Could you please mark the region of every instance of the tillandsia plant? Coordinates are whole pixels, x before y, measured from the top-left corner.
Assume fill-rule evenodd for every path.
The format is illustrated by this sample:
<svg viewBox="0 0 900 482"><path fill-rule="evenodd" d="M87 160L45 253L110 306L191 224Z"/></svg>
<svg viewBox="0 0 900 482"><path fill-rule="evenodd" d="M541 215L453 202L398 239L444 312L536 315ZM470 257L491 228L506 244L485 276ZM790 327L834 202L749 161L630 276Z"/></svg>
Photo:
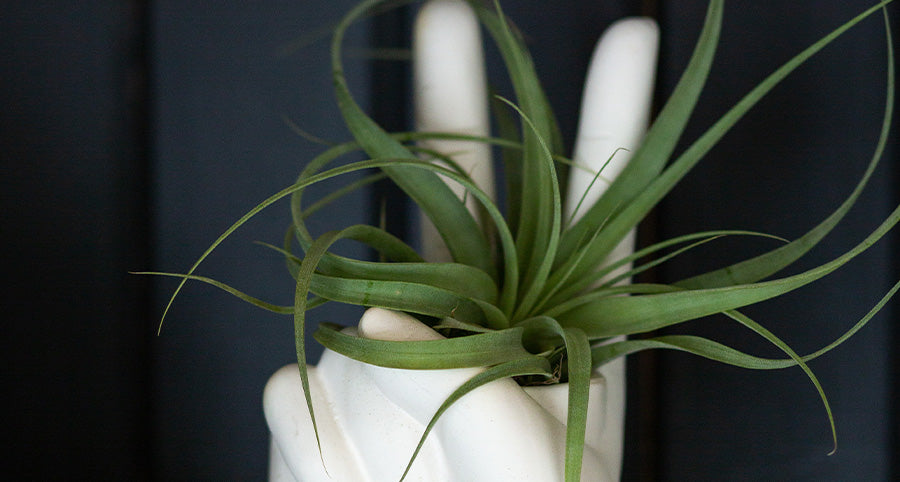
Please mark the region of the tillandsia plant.
<svg viewBox="0 0 900 482"><path fill-rule="evenodd" d="M443 340L394 342L353 337L334 324L320 324L313 337L328 349L369 364L408 369L487 367L483 373L461 387L440 407L422 437L423 441L442 412L470 390L497 379L513 377L521 383L569 383L565 465L567 481L579 480L585 433L590 377L594 368L622 356L648 349L677 349L730 365L763 370L799 366L819 393L836 443L833 419L825 392L806 363L839 345L865 325L900 288L900 282L839 339L804 357L738 309L784 294L816 281L847 263L885 235L900 219L900 206L859 244L827 263L790 276L772 277L816 246L852 208L878 163L888 139L894 101L894 61L885 0L877 3L792 58L755 87L677 157L672 155L699 97L711 67L721 27L724 0L711 0L697 45L680 80L628 164L593 206L584 206L577 221L564 219L561 181L573 163L566 158L554 117L521 37L506 19L498 3L469 2L500 52L515 92L514 100L496 99L496 113L501 136L488 138L445 133L388 133L366 115L354 100L344 80L341 51L345 30L354 22L392 1L366 0L350 11L335 29L332 45L333 81L338 104L353 141L331 147L308 163L295 183L257 205L222 234L185 274L154 273L182 278L165 311L188 279L210 283L264 309L293 316L297 359L309 411L315 427L305 354L305 312L329 301L408 312L447 337ZM729 235L762 235L741 231L707 231L658 242L621 259L607 259L613 249L753 106L792 71L855 24L883 10L887 40L887 91L881 136L864 174L843 204L808 232L766 253L720 269L669 284L617 284L623 276L607 277L618 268L634 263L625 278L701 244ZM294 220L281 249L296 287L294 306L279 306L256 299L226 284L195 274L196 268L223 240L261 210L289 196ZM386 176L399 186L430 218L450 252L453 262L427 263L413 248L378 226L350 225L315 237L304 224L311 211L349 191ZM450 157L415 145L430 138L475 141L500 147L506 176L505 214ZM615 338L651 332L712 314L723 314L784 351L784 359L763 359L699 336L673 335L636 339ZM323 180L361 171L368 176L306 208L303 203L304 189ZM381 256L379 261L355 260L330 253L333 244L345 238L367 244ZM443 179L462 185L480 205L480 215L472 215ZM348 154L364 151L369 160L341 163Z"/></svg>

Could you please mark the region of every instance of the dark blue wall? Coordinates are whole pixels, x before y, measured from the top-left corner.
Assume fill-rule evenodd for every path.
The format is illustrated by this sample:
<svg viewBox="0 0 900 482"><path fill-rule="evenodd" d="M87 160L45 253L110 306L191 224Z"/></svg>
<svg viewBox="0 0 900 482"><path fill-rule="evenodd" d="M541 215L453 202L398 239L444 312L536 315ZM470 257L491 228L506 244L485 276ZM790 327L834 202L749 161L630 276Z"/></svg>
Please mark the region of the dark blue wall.
<svg viewBox="0 0 900 482"><path fill-rule="evenodd" d="M285 119L321 138L340 141L348 138L332 96L328 50L329 28L354 1L326 2L236 2L211 8L206 2L154 1L150 14L153 157L152 185L154 266L162 270L183 272L233 222L263 199L292 184L306 162L324 149L294 134ZM176 303L153 350L155 463L164 479L253 480L265 475L268 433L261 409L261 393L269 374L295 360L292 318L261 311L211 287L191 283ZM292 305L294 284L279 253L253 243L258 240L280 246L291 218L287 201L272 206L228 240L199 271L261 298L282 305ZM322 220L363 223L369 221L368 192L357 192L312 221L311 229L322 232ZM330 306L311 312L311 326L323 319L350 324L362 313L356 308ZM357 58L347 64L351 85L364 105L368 100L366 59ZM176 282L156 282L153 313L158 316ZM354 28L347 48L359 50L369 37L368 27ZM314 362L321 350L313 346L309 358ZM364 257L367 253L357 248L354 256Z"/></svg>
<svg viewBox="0 0 900 482"><path fill-rule="evenodd" d="M722 366L694 357L671 353L657 354L659 475L662 480L891 480L892 436L898 428L892 401L896 388L896 323L899 315L896 300L849 342L810 365L820 379L834 410L838 439L838 453L826 456L832 447L827 417L814 387L800 369L754 372ZM658 213L658 235L663 238L705 229L734 228L763 231L794 239L826 217L850 193L874 151L881 125L885 94L886 50L883 19L876 14L812 59L747 115L667 199ZM726 6L722 40L706 92L685 140L693 140L768 72L874 2L765 2L731 1ZM745 311L801 353L809 353L837 338L867 312L898 279L897 237L896 232L854 262L811 287ZM891 142L879 170L848 219L788 274L827 262L859 242L885 218L899 202L896 140ZM699 2L662 2L660 14L664 44L660 84L663 95L673 88L706 8ZM689 253L658 272L667 282L738 260L767 247L767 243L731 240ZM778 350L726 318L715 317L672 331L701 333L765 356L781 357Z"/></svg>

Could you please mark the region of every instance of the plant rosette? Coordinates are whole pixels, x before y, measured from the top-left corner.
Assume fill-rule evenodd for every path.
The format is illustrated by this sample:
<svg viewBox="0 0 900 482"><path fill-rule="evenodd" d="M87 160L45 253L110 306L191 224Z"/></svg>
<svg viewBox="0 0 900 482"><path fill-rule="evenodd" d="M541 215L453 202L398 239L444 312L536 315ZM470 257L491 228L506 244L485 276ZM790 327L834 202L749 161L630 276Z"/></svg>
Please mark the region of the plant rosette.
<svg viewBox="0 0 900 482"><path fill-rule="evenodd" d="M465 368L425 371L394 369L364 364L327 349L317 367L309 367L309 381L315 410L322 425L318 429L322 446L320 462L314 429L306 411L301 380L295 364L284 368L271 378L264 395L264 408L273 439L270 480L530 480L539 481L560 480L564 471L568 394L566 382L523 386L508 378L494 381L466 395L457 403L445 405L456 389L485 372L481 369ZM645 131L651 103L658 38L656 23L646 17L621 20L609 28L596 47L585 85L581 119L574 157L583 169L571 171L569 192L584 205L600 195L606 185L595 182L594 170L602 168L606 178L613 178L628 161L624 151L603 167L609 153L634 148ZM414 26L413 49L417 130L421 132L449 132L479 136L488 136L488 107L479 24L474 11L459 0L436 0L422 6ZM584 481L618 481L624 434L624 362L620 359L594 369L590 383L581 476ZM360 320L356 336L389 341L439 340L445 337L406 314L372 307ZM488 195L493 191L490 146L480 142L452 140L430 140L418 144L451 157ZM425 217L422 242L425 259L450 259L438 234ZM633 241L629 238L617 248L621 255L631 254ZM567 218L575 215L573 202L564 206ZM417 447L426 429L431 432L421 447ZM430 425L431 416L440 412L440 420ZM453 189L460 198L466 197L463 189ZM415 463L409 466L410 454L416 454ZM477 216L475 203L466 205Z"/></svg>
<svg viewBox="0 0 900 482"><path fill-rule="evenodd" d="M496 3L466 2L502 56L514 93L512 100L493 98L492 109L499 134L439 132L388 133L362 111L346 86L341 56L344 33L351 24L393 2L366 0L351 10L335 28L332 44L332 69L337 103L353 141L332 146L307 164L296 182L254 207L213 242L186 274L154 273L182 278L165 311L189 279L210 283L260 307L293 316L298 365L277 375L268 388L292 392L283 403L266 396L267 412L291 402L299 431L308 422L306 446L328 473L344 463L329 456L333 444L344 444L348 416L366 414L362 406L345 407L358 399L402 407L404 412L370 421L375 435L362 446L341 446L357 462L402 438L407 455L376 457L391 467L368 476L422 474L444 463L447 469L476 462L446 456L474 439L482 422L546 423L549 436L532 446L519 430L507 446L521 442L540 453L534 460L557 458L548 480L598 480L604 473L617 478L618 468L598 467L619 454L592 442L608 431L591 407L611 395L620 378L591 376L626 355L649 349L677 350L740 367L765 370L799 366L819 394L835 445L837 438L828 398L807 362L830 351L862 328L900 288L899 282L862 318L840 337L812 354L801 355L740 309L806 286L840 268L882 238L900 219L900 206L854 247L825 263L788 276L779 274L813 248L847 215L878 165L890 132L894 101L894 56L885 0L880 1L803 50L765 78L677 156L674 151L708 77L721 29L724 0L711 0L696 47L675 89L643 136L632 146L619 137L612 148L566 158L554 118L521 37ZM881 135L863 176L839 207L804 234L765 253L725 267L668 284L624 283L633 275L723 236L775 236L736 230L702 232L662 241L632 252L625 248L635 226L759 100L804 62L857 23L884 11L887 52L887 85ZM295 284L294 306L279 306L256 299L224 283L195 274L198 266L217 246L255 214L284 198L290 198L293 221L281 251ZM313 237L304 223L309 214L346 191L388 177L422 209L450 256L446 262L426 262L418 252L380 227L356 224ZM786 355L780 359L759 358L703 337L688 335L656 336L655 331L719 313L777 347ZM306 312L329 301L376 308L365 315L358 334L333 324L320 324L313 337L328 349L318 368L306 367ZM501 152L505 186L503 203L495 203L472 167L462 165L454 151L433 148L435 141L470 142L493 146ZM367 177L305 208L302 194L309 185L358 171ZM331 246L345 238L361 242L378 252L379 261L354 260L331 253ZM549 385L565 394L565 404L513 408L513 398L537 399L535 386ZM297 467L282 428L275 428L274 477ZM586 171L588 182L573 192L569 172ZM628 148L628 163L615 168L620 146ZM434 380L452 377L453 384L437 383L433 393L422 389ZM428 336L409 339L397 323ZM367 161L346 161L345 155L365 151ZM371 330L367 318L386 318L374 324L395 328ZM503 390L498 399L467 403ZM498 442L485 445L485 454L504 445ZM429 456L439 449L445 458ZM521 409L521 415L500 416Z"/></svg>

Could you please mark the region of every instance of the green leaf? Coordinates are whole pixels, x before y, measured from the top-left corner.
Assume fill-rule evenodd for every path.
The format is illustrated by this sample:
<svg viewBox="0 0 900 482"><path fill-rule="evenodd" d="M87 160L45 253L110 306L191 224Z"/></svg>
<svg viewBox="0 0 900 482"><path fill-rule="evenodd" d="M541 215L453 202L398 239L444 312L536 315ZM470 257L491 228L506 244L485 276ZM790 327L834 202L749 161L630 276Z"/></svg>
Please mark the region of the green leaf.
<svg viewBox="0 0 900 482"><path fill-rule="evenodd" d="M591 351L592 363L594 367L602 365L619 357L651 349L666 349L682 351L722 363L744 368L759 370L781 369L798 365L794 359L770 359L753 356L705 338L686 335L670 335L646 339L626 340L593 347ZM866 315L833 342L810 354L800 357L804 362L808 362L825 354L840 345L864 327L892 298L900 288L900 282L897 282Z"/></svg>
<svg viewBox="0 0 900 482"><path fill-rule="evenodd" d="M566 428L565 481L576 482L580 480L586 431L590 381L592 371L590 345L586 334L580 329L561 326L556 320L545 316L527 319L521 324L525 329L525 338L545 338L549 335L561 339L565 347L566 365L568 376L568 404Z"/></svg>
<svg viewBox="0 0 900 482"><path fill-rule="evenodd" d="M317 262L325 252L330 244L329 237L339 235L330 233L311 245L306 257L302 261L298 271L295 285L293 319L294 323L294 333L295 347L302 388L316 439L318 451L321 457L321 441L318 431L317 424L310 391L309 378L306 360L305 341L305 316L307 308L310 279L315 270Z"/></svg>
<svg viewBox="0 0 900 482"><path fill-rule="evenodd" d="M858 245L834 260L796 275L764 282L729 287L684 291L645 296L619 297L609 297L582 304L566 312L556 315L558 320L565 326L581 327L591 338L647 332L685 321L738 308L769 299L787 293L823 277L845 264L883 237L900 219L900 205L884 222Z"/></svg>
<svg viewBox="0 0 900 482"><path fill-rule="evenodd" d="M718 270L689 278L678 282L678 286L690 289L709 288L754 282L766 278L797 260L817 244L839 223L854 204L865 187L881 158L890 136L895 98L895 65L892 37L889 24L886 17L887 57L887 75L885 107L880 137L873 155L863 176L847 199L827 218L814 228L793 242L761 255Z"/></svg>
<svg viewBox="0 0 900 482"><path fill-rule="evenodd" d="M598 237L583 249L590 250L589 259L598 264L626 233L649 212L680 180L730 129L752 107L787 76L808 59L835 39L845 31L876 11L887 2L883 2L878 6L871 8L844 24L797 55L771 74L747 94L696 141L655 180L651 183L617 215L613 217ZM583 275L591 272L591 266L587 262L577 269L575 273ZM588 277L572 284L572 289L583 288L588 284Z"/></svg>
<svg viewBox="0 0 900 482"><path fill-rule="evenodd" d="M365 306L375 306L441 317L454 316L466 321L482 324L486 321L481 307L468 297L440 287L441 284L448 284L462 291L469 290L464 281L477 282L479 278L469 276L475 273L481 273L485 282L492 286L490 278L473 268L461 265L445 264L437 266L449 269L434 269L435 274L451 276L461 275L463 279L457 286L445 279L437 280L438 285L425 284L415 278L415 274L422 272L428 265L421 263L416 264L366 263L373 266L380 265L386 269L379 273L387 277L406 280L345 278L315 274L331 245L342 239L365 239L365 235L382 230L366 225L358 225L325 234L310 245L307 255L301 263L298 281L302 275L305 263L313 263L314 269L308 273L309 280L303 280L306 289L330 300ZM475 296L483 297L484 293L476 292ZM462 267L462 271L453 268Z"/></svg>
<svg viewBox="0 0 900 482"><path fill-rule="evenodd" d="M579 296L570 299L546 309L543 313L543 315L556 318L562 314L569 312L593 302L599 300L614 296L618 296L628 294L641 294L639 295L651 294L668 293L681 290L679 288L664 284L642 283L631 283L622 285L607 287L599 287ZM601 338L613 335L601 335L594 338Z"/></svg>
<svg viewBox="0 0 900 482"><path fill-rule="evenodd" d="M384 173L370 175L330 192L300 212L300 218L305 219L332 203L349 194L362 188L386 178Z"/></svg>
<svg viewBox="0 0 900 482"><path fill-rule="evenodd" d="M805 373L815 387L825 408L831 431L833 443L833 448L830 454L833 454L837 448L837 434L833 414L825 393L818 379L812 371L795 351L779 338L763 327L743 314L733 310L725 312L726 315L760 335L775 345L789 356Z"/></svg>
<svg viewBox="0 0 900 482"><path fill-rule="evenodd" d="M501 244L505 270L503 279L515 281L504 285L504 290L501 296L500 305L505 313L510 313L515 300L518 275L517 266L515 262L516 250L514 242L501 214L483 191L460 175L444 168L416 159L382 159L357 162L335 168L298 180L295 184L276 193L254 207L233 224L208 247L186 274L191 275L204 260L226 239L236 230L264 209L280 200L304 189L313 184L342 175L367 169L382 167L388 164L417 168L438 173L464 185L476 199L483 204L497 227ZM187 279L183 279L171 296L163 315L163 320Z"/></svg>
<svg viewBox="0 0 900 482"><path fill-rule="evenodd" d="M663 263L688 250L722 237L738 235L770 238L785 242L788 242L780 237L758 232L739 230L715 230L689 234L670 239L644 248L605 266L594 273L591 278L596 282L625 264L629 263L674 245L685 243L696 239L700 240L666 255L642 265L603 283L599 288L604 289L624 279ZM564 292L561 296L556 294L557 289L547 291L545 295L549 299L538 305L541 312L548 309L557 312L560 305L569 305L573 300L584 299ZM563 278L563 282L567 279Z"/></svg>
<svg viewBox="0 0 900 482"><path fill-rule="evenodd" d="M604 162L598 171L594 173L594 175L589 184L580 197L574 209L565 224L565 228L570 228L581 208L589 193L595 184L599 179L603 179L606 183L612 183L609 179L602 177L602 173L620 151L628 152L628 149L621 147L615 149L611 155ZM597 230L598 232L604 223L601 223Z"/></svg>
<svg viewBox="0 0 900 482"><path fill-rule="evenodd" d="M687 335L670 335L644 339L628 340L592 347L591 352L593 366L599 366L609 362L619 357L651 349L666 349L686 352L718 362L743 368L762 370L786 368L797 364L792 360L776 360L756 357L719 343L705 338Z"/></svg>
<svg viewBox="0 0 900 482"><path fill-rule="evenodd" d="M790 365L780 360L766 360L751 356L712 341L696 337L672 336L654 340L639 340L632 346L621 345L612 348L596 347L592 350L592 357L596 355L593 363L602 363L604 358L608 357L623 349L671 348L691 352L721 362L743 367L760 369L764 368L779 368ZM730 311L725 314L746 326L775 345L791 357L790 364L799 365L816 388L825 409L830 426L834 445L833 454L837 446L837 435L832 410L820 382L808 366L805 359L798 354L779 338L760 325L739 312Z"/></svg>
<svg viewBox="0 0 900 482"><path fill-rule="evenodd" d="M591 360L588 340L584 332L576 328L565 328L564 332L568 362L568 373L569 387L566 438L566 482L579 482L580 477L586 430L590 380L591 374Z"/></svg>
<svg viewBox="0 0 900 482"><path fill-rule="evenodd" d="M461 201L440 178L433 173L416 169L406 169L403 165L382 165L383 171L416 202L433 222L456 261L474 266L494 276L496 271L491 258L491 249L479 226ZM363 112L350 93L343 73L341 50L344 34L348 26L383 0L370 0L361 3L349 12L336 28L332 44L332 66L334 87L340 109L348 128L365 151L373 158L412 158L413 154L401 144L395 140Z"/></svg>
<svg viewBox="0 0 900 482"><path fill-rule="evenodd" d="M520 189L522 181L522 157L521 148L516 149L505 145L501 151L504 173L507 213L506 217L511 230L517 231L520 214L520 207L522 203L522 193ZM514 116L509 113L508 106L498 96L491 96L491 107L497 128L501 138L510 141L518 139L519 131L515 123Z"/></svg>
<svg viewBox="0 0 900 482"><path fill-rule="evenodd" d="M373 167L382 167L387 164L405 167L411 167L440 174L464 186L466 190L479 201L492 221L499 238L504 269L503 278L504 282L499 304L500 309L508 316L512 311L517 295L518 265L516 261L516 248L515 243L502 215L488 196L475 185L468 177L442 167L416 159L399 159L363 161L336 168L317 174L312 173L329 162L335 157L323 155L316 159L315 165L309 166L301 175L293 190L292 205L295 223L301 240L311 239L299 214L302 210L300 197L304 188L312 183L341 174ZM329 256L327 263L331 263L338 259ZM343 259L341 263L350 263L354 261Z"/></svg>
<svg viewBox="0 0 900 482"><path fill-rule="evenodd" d="M650 349L667 349L683 351L719 362L748 369L765 370L788 368L797 364L794 359L770 359L753 356L705 338L685 335L672 335L645 339L621 341L593 347L591 353L593 366L600 366L619 357ZM867 313L849 329L834 341L813 353L800 357L804 362L808 362L825 354L840 345L864 327L892 298L900 288L899 280Z"/></svg>
<svg viewBox="0 0 900 482"><path fill-rule="evenodd" d="M641 265L603 282L603 286L609 286L617 284L621 281L629 279L642 272L660 265L688 251L713 241L723 236L712 236L695 242L674 251L652 261Z"/></svg>
<svg viewBox="0 0 900 482"><path fill-rule="evenodd" d="M372 226L361 225L356 227L351 231L345 231L343 237L361 242L371 247L384 257L400 263L379 263L352 259L328 253L320 260L317 271L333 277L356 278L375 280L411 282L430 285L496 304L498 290L495 282L488 274L471 266L454 263L423 263L421 257L410 247L392 235L383 230ZM301 217L294 220L301 247L308 247L313 241ZM308 211L300 208L301 196L299 192L292 195L292 208L295 213ZM468 182L472 182L468 176L460 172L459 176L464 176ZM306 170L301 179L313 174Z"/></svg>
<svg viewBox="0 0 900 482"><path fill-rule="evenodd" d="M486 333L494 331L479 325L464 322L451 317L447 317L440 320L438 324L432 327L436 331L445 329L456 330L461 330L470 333Z"/></svg>
<svg viewBox="0 0 900 482"><path fill-rule="evenodd" d="M484 325L489 322L481 306L472 299L444 289L420 283L397 281L388 281L335 277L313 274L310 291L326 299L360 306L379 307L441 318L446 317L454 317L466 322Z"/></svg>
<svg viewBox="0 0 900 482"><path fill-rule="evenodd" d="M422 447L427 437L443 413L458 400L473 390L488 383L505 378L533 375L551 377L552 373L546 359L536 356L529 356L524 358L508 361L489 368L470 379L454 391L441 405L428 423L420 440L402 476L401 481L406 477Z"/></svg>
<svg viewBox="0 0 900 482"><path fill-rule="evenodd" d="M522 291L527 292L529 288L540 275L541 265L547 256L552 236L559 236L555 221L554 196L559 197L559 184L556 178L555 167L551 160L548 171L547 158L548 147L545 140L552 140L556 134L557 128L524 43L514 34L496 1L494 1L496 13L477 3L470 3L497 45L505 64L516 95L517 109L521 109L520 116L527 126L522 128L523 142L521 173L521 185L513 188L520 190L516 237L522 276L521 283Z"/></svg>
<svg viewBox="0 0 900 482"><path fill-rule="evenodd" d="M355 262L342 264L326 263L324 258L320 265L322 273L334 277L417 283L436 287L471 298L493 303L497 302L498 291L494 282L486 273L470 266L453 263L383 263L352 260Z"/></svg>
<svg viewBox="0 0 900 482"><path fill-rule="evenodd" d="M511 102L505 101L518 112L523 121L534 134L544 154L543 164L550 182L550 187L552 215L549 221L549 235L546 241L546 245L538 252L536 251L533 259L529 262L528 267L534 269L526 273L532 277L523 279L524 294L518 303L518 307L513 316L513 320L524 318L538 300L545 282L550 273L558 245L562 219L562 213L561 200L551 153L543 139L537 132L536 127L526 114Z"/></svg>
<svg viewBox="0 0 900 482"><path fill-rule="evenodd" d="M392 341L363 338L340 332L343 327L329 323L322 323L314 334L315 339L327 348L353 359L374 365L391 368L416 369L444 369L488 366L531 356L522 346L523 328L513 328L462 337L423 341Z"/></svg>
<svg viewBox="0 0 900 482"><path fill-rule="evenodd" d="M566 232L561 242L558 264L562 264L573 257L581 241L589 238L605 221L615 209L631 200L651 181L658 175L671 155L693 111L708 76L720 35L723 7L723 1L712 0L709 4L704 25L687 67L670 97L625 168L600 198L571 229ZM602 257L598 256L598 260L592 263L595 267Z"/></svg>
<svg viewBox="0 0 900 482"><path fill-rule="evenodd" d="M333 277L362 279L376 281L394 281L427 285L446 290L468 297L493 303L497 302L498 290L492 278L482 271L470 266L454 263L424 263L412 249L382 229L366 225L358 225L342 232L341 239L352 239L368 245L387 258L393 259L408 260L413 262L375 262L356 260L326 253L317 265L317 272Z"/></svg>
<svg viewBox="0 0 900 482"><path fill-rule="evenodd" d="M130 274L145 275L150 275L179 278L183 280L193 280L202 282L216 287L246 302L265 310L280 314L291 314L293 311L293 306L285 306L277 305L258 299L217 280L201 276L162 272L133 272Z"/></svg>

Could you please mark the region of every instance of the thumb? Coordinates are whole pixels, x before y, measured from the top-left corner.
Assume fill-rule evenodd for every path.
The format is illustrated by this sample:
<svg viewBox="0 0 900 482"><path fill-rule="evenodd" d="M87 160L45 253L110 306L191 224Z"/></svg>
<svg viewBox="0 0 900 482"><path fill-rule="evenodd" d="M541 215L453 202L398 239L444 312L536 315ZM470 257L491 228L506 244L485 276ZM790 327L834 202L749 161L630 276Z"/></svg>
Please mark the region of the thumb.
<svg viewBox="0 0 900 482"><path fill-rule="evenodd" d="M387 397L406 411L425 426L439 407L459 386L483 370L479 368L469 368L434 370L406 370L367 366L375 383ZM358 326L358 335L365 338L390 341L424 341L445 339L445 337L408 314L379 308L370 308L363 315Z"/></svg>

